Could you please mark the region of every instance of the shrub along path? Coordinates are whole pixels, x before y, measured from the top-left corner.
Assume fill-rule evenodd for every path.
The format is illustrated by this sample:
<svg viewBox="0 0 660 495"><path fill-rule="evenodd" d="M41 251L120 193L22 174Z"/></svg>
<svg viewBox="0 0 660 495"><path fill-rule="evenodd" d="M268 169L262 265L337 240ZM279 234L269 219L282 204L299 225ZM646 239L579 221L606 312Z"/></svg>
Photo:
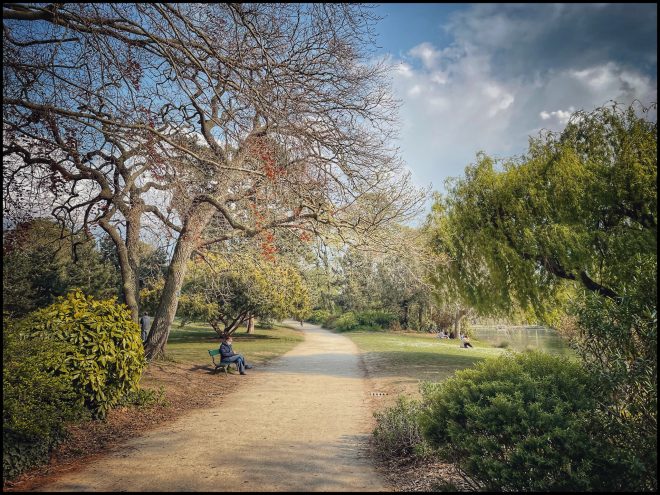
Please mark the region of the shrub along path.
<svg viewBox="0 0 660 495"><path fill-rule="evenodd" d="M41 491L384 491L392 489L375 470L367 453L367 442L374 424L371 412L370 390L361 365L357 347L345 336L331 333L315 325L304 324L305 341L266 367L249 370L248 375L218 376L218 380L246 380L239 389L220 399L210 399L209 408L196 411L166 426L129 441L123 447L92 463L83 470L66 475L54 483L39 487Z"/></svg>

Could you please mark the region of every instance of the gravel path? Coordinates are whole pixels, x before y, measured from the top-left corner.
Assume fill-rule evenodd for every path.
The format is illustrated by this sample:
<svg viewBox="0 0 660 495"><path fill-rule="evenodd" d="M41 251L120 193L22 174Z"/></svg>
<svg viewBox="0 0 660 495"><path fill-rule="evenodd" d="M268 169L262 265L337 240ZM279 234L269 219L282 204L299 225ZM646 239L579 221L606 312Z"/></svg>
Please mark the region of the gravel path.
<svg viewBox="0 0 660 495"><path fill-rule="evenodd" d="M386 491L393 490L375 471L365 453L365 445L373 425L368 388L356 346L346 337L328 332L315 325L304 324L305 341L264 368L248 370L248 375L217 376L219 380L246 380L238 390L210 404L208 409L196 411L163 428L127 442L126 446L81 470L62 477L55 483L41 487L40 491Z"/></svg>

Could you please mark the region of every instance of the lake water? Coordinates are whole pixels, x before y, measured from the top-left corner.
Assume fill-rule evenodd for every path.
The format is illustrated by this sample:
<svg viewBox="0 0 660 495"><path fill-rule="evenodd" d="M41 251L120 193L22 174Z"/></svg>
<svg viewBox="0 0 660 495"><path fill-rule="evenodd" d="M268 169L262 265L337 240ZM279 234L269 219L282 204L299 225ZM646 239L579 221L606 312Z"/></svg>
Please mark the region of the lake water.
<svg viewBox="0 0 660 495"><path fill-rule="evenodd" d="M494 346L520 351L528 349L534 349L556 354L570 354L573 352L566 343L555 330L547 327L537 326L504 326L470 325L470 333L474 339L488 343Z"/></svg>

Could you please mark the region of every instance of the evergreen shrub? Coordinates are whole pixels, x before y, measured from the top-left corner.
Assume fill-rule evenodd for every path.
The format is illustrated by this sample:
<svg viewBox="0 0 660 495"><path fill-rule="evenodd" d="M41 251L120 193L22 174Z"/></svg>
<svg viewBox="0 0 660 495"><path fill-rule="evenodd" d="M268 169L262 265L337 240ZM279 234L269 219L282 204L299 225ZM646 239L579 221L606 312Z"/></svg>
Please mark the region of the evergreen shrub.
<svg viewBox="0 0 660 495"><path fill-rule="evenodd" d="M85 410L77 401L77 395L72 382L66 376L54 374L52 370L56 369L64 360L67 354L72 352L72 345L65 343L54 343L31 337L24 332L19 322L10 318L5 314L3 318L3 481L16 477L27 469L48 462L50 451L66 436L65 423L85 416Z"/></svg>
<svg viewBox="0 0 660 495"><path fill-rule="evenodd" d="M71 382L78 395L79 402L87 407L96 418L104 418L109 410L122 396L137 389L142 372L146 364L139 326L132 319L128 308L112 299L100 301L86 296L78 289L63 297L59 297L55 303L33 313L26 318L25 324L32 336L48 342L72 344L62 361L54 364L53 371Z"/></svg>
<svg viewBox="0 0 660 495"><path fill-rule="evenodd" d="M573 491L609 489L619 467L614 460L617 456L605 436L593 426L593 418L596 411L598 390L593 379L580 364L566 358L537 352L527 352L520 354L511 354L479 363L473 368L459 371L451 378L428 390L424 398L427 405L421 417L425 435L442 456L454 464L481 489L500 491Z"/></svg>

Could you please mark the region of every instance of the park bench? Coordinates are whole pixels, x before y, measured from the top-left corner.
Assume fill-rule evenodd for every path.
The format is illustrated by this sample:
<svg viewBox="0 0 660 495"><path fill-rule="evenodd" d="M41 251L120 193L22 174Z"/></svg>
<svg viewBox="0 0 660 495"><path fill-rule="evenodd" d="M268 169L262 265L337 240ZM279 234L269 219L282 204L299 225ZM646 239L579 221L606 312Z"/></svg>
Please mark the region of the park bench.
<svg viewBox="0 0 660 495"><path fill-rule="evenodd" d="M215 367L214 372L220 370L224 371L226 375L229 371L229 373L233 373L230 368L231 363L224 363L221 361L220 350L218 349L208 350L210 356ZM216 356L218 356L218 362L216 362Z"/></svg>

